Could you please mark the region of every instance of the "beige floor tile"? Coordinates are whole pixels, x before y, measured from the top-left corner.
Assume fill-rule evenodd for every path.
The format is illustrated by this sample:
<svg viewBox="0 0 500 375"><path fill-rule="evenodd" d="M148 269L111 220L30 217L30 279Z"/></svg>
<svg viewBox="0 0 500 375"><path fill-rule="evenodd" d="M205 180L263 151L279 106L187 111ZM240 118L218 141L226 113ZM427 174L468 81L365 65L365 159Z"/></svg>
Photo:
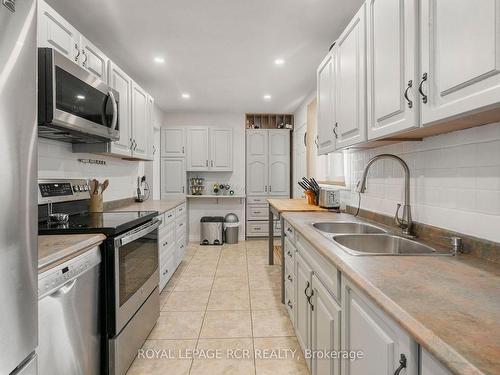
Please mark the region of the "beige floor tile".
<svg viewBox="0 0 500 375"><path fill-rule="evenodd" d="M247 257L247 261L250 268L250 266L261 265L268 265L268 259L269 261L267 254L265 255L250 255Z"/></svg>
<svg viewBox="0 0 500 375"><path fill-rule="evenodd" d="M258 240L249 240L245 242L246 246L247 249L254 248L263 248L268 246L268 239L260 239Z"/></svg>
<svg viewBox="0 0 500 375"><path fill-rule="evenodd" d="M242 276L216 276L212 289L213 291L228 290L248 290L249 287L247 275Z"/></svg>
<svg viewBox="0 0 500 375"><path fill-rule="evenodd" d="M176 285L174 290L177 292L183 291L211 290L214 278L211 276L189 276L189 273L187 276L183 274L180 278Z"/></svg>
<svg viewBox="0 0 500 375"><path fill-rule="evenodd" d="M199 246L196 254L198 256L204 256L202 255L211 256L219 256L221 252L222 248L221 246Z"/></svg>
<svg viewBox="0 0 500 375"><path fill-rule="evenodd" d="M256 362L256 375L274 375L278 374L297 375L309 375L310 373L308 369L299 345L297 339L294 337L278 337L274 338L255 338L254 341ZM279 359L270 359L265 357L265 353L271 350L277 351L285 358Z"/></svg>
<svg viewBox="0 0 500 375"><path fill-rule="evenodd" d="M244 290L226 291L213 291L211 292L208 305L207 310L250 310L250 305L249 294L248 290L242 289Z"/></svg>
<svg viewBox="0 0 500 375"><path fill-rule="evenodd" d="M283 305L281 302L281 290L250 290L251 306L251 310L261 310L282 309Z"/></svg>
<svg viewBox="0 0 500 375"><path fill-rule="evenodd" d="M192 363L192 359L186 359L182 358L182 353L193 350L196 346L196 340L147 340L127 373L127 375L163 375L167 373L174 375L188 375Z"/></svg>
<svg viewBox="0 0 500 375"><path fill-rule="evenodd" d="M263 248L247 248L247 256L268 256L268 251L267 247L265 248L261 247Z"/></svg>
<svg viewBox="0 0 500 375"><path fill-rule="evenodd" d="M256 265L256 266L248 268L249 277L252 278L269 278L281 276L281 266L277 265L270 266L268 265Z"/></svg>
<svg viewBox="0 0 500 375"><path fill-rule="evenodd" d="M162 309L162 311L205 311L208 301L210 290L183 291L176 291L174 290L167 299L167 300Z"/></svg>
<svg viewBox="0 0 500 375"><path fill-rule="evenodd" d="M216 277L233 277L238 276L243 278L244 277L248 277L248 272L245 264L241 266L233 266L219 267L217 268Z"/></svg>
<svg viewBox="0 0 500 375"><path fill-rule="evenodd" d="M253 337L271 337L290 336L294 336L294 330L288 315L284 308L280 310L256 310L252 311L253 333Z"/></svg>
<svg viewBox="0 0 500 375"><path fill-rule="evenodd" d="M184 272L183 275L191 277L196 276L214 276L217 268L216 265L190 264Z"/></svg>
<svg viewBox="0 0 500 375"><path fill-rule="evenodd" d="M256 290L275 289L281 289L281 275L276 275L268 276L270 275L265 275L261 277L255 276L252 273L249 279L249 285L250 289Z"/></svg>
<svg viewBox="0 0 500 375"><path fill-rule="evenodd" d="M219 260L219 265L224 266L231 264L236 265L246 265L247 261L246 256L238 256L226 255L222 255Z"/></svg>
<svg viewBox="0 0 500 375"><path fill-rule="evenodd" d="M251 318L250 311L207 311L203 323L201 334L200 338L217 338L240 337L251 337L252 334L251 329Z"/></svg>
<svg viewBox="0 0 500 375"><path fill-rule="evenodd" d="M248 338L242 339L200 339L196 348L200 351L200 356L194 359L190 374L199 375L210 375L223 374L232 375L236 374L241 375L255 375L253 355L253 344L252 339ZM217 358L213 359L208 359L202 358L201 353L216 353Z"/></svg>
<svg viewBox="0 0 500 375"><path fill-rule="evenodd" d="M200 332L204 316L204 312L161 312L157 322L148 339L197 339Z"/></svg>

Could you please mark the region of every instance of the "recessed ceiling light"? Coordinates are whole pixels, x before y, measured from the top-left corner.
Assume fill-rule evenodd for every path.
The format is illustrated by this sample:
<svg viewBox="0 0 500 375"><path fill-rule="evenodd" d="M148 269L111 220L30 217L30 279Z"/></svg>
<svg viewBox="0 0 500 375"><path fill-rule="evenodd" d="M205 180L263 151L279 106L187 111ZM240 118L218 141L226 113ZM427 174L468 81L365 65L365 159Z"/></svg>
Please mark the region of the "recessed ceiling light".
<svg viewBox="0 0 500 375"><path fill-rule="evenodd" d="M79 100L85 100L85 96L80 94L78 94L77 96L76 94L76 98Z"/></svg>
<svg viewBox="0 0 500 375"><path fill-rule="evenodd" d="M267 101L271 100L272 96L271 98L271 95L267 94L263 96L263 99Z"/></svg>
<svg viewBox="0 0 500 375"><path fill-rule="evenodd" d="M281 58L276 59L274 61L275 65L280 66L284 65L285 64L285 60Z"/></svg>
<svg viewBox="0 0 500 375"><path fill-rule="evenodd" d="M183 99L190 99L191 95L188 93L184 93L181 95Z"/></svg>
<svg viewBox="0 0 500 375"><path fill-rule="evenodd" d="M163 57L157 56L158 57L154 57L154 62L160 64L161 64L165 63L165 59Z"/></svg>

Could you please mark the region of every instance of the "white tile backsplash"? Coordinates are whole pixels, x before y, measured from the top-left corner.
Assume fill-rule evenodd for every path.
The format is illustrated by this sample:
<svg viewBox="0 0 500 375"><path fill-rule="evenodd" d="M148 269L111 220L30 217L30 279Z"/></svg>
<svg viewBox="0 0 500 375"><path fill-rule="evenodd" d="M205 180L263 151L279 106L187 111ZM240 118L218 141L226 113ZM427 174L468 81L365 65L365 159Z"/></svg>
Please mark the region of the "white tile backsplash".
<svg viewBox="0 0 500 375"><path fill-rule="evenodd" d="M347 203L356 207L358 196L355 190L356 182L361 178L363 168L371 157L384 153L396 154L406 160L411 172L411 199L413 218L417 221L493 241L500 243L500 123L488 125L427 138L420 142L407 142L364 151L350 151L345 153L349 173L346 177L352 192L345 194ZM361 208L389 215L394 215L397 203L402 203L404 184L402 169L394 161L387 160L374 163L368 178L367 191L362 196Z"/></svg>

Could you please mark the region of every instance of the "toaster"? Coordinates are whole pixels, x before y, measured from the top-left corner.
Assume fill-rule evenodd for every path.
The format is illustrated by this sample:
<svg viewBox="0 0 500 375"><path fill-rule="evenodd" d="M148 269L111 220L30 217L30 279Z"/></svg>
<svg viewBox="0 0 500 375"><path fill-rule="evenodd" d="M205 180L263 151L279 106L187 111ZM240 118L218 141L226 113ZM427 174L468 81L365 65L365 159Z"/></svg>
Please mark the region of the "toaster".
<svg viewBox="0 0 500 375"><path fill-rule="evenodd" d="M340 208L340 190L337 190L329 189L321 187L319 193L319 201L318 203L320 207L325 208Z"/></svg>

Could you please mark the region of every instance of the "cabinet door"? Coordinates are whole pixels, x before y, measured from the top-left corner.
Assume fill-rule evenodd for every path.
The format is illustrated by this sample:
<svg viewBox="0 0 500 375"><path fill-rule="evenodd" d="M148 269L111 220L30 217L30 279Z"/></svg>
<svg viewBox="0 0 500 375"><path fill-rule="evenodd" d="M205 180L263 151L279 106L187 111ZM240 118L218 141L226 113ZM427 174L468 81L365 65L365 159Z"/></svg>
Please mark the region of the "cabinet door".
<svg viewBox="0 0 500 375"><path fill-rule="evenodd" d="M421 347L420 358L420 375L452 375L451 371L450 371L434 358L432 355L422 348Z"/></svg>
<svg viewBox="0 0 500 375"><path fill-rule="evenodd" d="M188 128L187 131L187 171L205 171L209 170L209 128Z"/></svg>
<svg viewBox="0 0 500 375"><path fill-rule="evenodd" d="M148 95L143 89L134 82L133 81L132 90L132 137L134 141L133 150L133 157L141 159L145 158L147 153L147 149L148 109L147 111L148 103Z"/></svg>
<svg viewBox="0 0 500 375"><path fill-rule="evenodd" d="M232 129L221 129L211 128L210 131L210 140L211 138L210 147L210 171L232 171L233 146L232 145Z"/></svg>
<svg viewBox="0 0 500 375"><path fill-rule="evenodd" d="M418 73L416 63L418 27L418 6L416 0L403 1L399 0L368 0L367 5L367 113L368 139L374 139L419 126Z"/></svg>
<svg viewBox="0 0 500 375"><path fill-rule="evenodd" d="M99 78L104 82L107 82L107 72L108 58L95 46L87 39L81 35L80 42L80 49L81 53L80 58L80 62L82 67Z"/></svg>
<svg viewBox="0 0 500 375"><path fill-rule="evenodd" d="M161 155L164 157L185 157L185 148L186 142L185 129L181 128L163 128L161 131Z"/></svg>
<svg viewBox="0 0 500 375"><path fill-rule="evenodd" d="M303 351L311 349L311 310L306 293L310 296L312 289L312 270L305 260L301 257L300 253L295 253L295 302L296 309L295 332L299 343ZM310 359L306 359L308 366L311 366Z"/></svg>
<svg viewBox="0 0 500 375"><path fill-rule="evenodd" d="M162 199L174 195L181 195L185 194L186 190L186 181L185 158L161 158L161 195Z"/></svg>
<svg viewBox="0 0 500 375"><path fill-rule="evenodd" d="M320 352L325 353L340 350L340 330L341 308L321 282L314 274L312 280L313 299L311 339L311 349L316 352ZM327 358L312 358L312 375L340 375L340 361Z"/></svg>
<svg viewBox="0 0 500 375"><path fill-rule="evenodd" d="M150 161L154 159L154 154L155 152L154 148L153 131L154 125L153 127L154 115L154 98L148 94L147 97L147 120L145 128L146 134L147 144L146 151L146 155L144 159Z"/></svg>
<svg viewBox="0 0 500 375"><path fill-rule="evenodd" d="M132 97L132 85L134 81L116 65L110 61L108 74L109 76L109 85L119 93L119 100L118 104L119 114L119 121L120 139L112 143L112 152L116 154L127 156L131 156L132 136Z"/></svg>
<svg viewBox="0 0 500 375"><path fill-rule="evenodd" d="M52 48L59 52L76 63L79 63L79 57L80 53L79 44L80 35L76 29L70 24L44 1L39 1L38 6L38 46Z"/></svg>
<svg viewBox="0 0 500 375"><path fill-rule="evenodd" d="M290 196L290 132L287 130L269 130L268 141L269 139L269 155L268 162L269 166L268 189L270 195L277 196Z"/></svg>
<svg viewBox="0 0 500 375"><path fill-rule="evenodd" d="M307 177L307 151L306 138L307 124L303 124L300 128L296 128L293 135L294 144L293 153L294 160L293 164L294 168L294 176L293 181L298 181L302 179L302 177ZM304 191L298 184L293 184L294 194L293 194L295 198L305 198Z"/></svg>
<svg viewBox="0 0 500 375"><path fill-rule="evenodd" d="M498 40L498 31L500 27L500 0L463 0L459 1L447 0L422 0L421 5L421 80L424 80L423 75L428 75L421 88L427 97L426 104L420 95L422 125L429 125L454 116L492 105L498 105L500 98L500 44Z"/></svg>
<svg viewBox="0 0 500 375"><path fill-rule="evenodd" d="M247 160L246 164L247 168L246 174L247 194L260 196L268 194L268 130L248 130L246 135L247 155Z"/></svg>
<svg viewBox="0 0 500 375"><path fill-rule="evenodd" d="M365 39L365 4L361 8L338 39L334 48L335 60L335 101L336 99L335 111L336 131L337 135L336 148L338 149L366 141L366 100L365 96L366 92L365 69L366 62Z"/></svg>
<svg viewBox="0 0 500 375"><path fill-rule="evenodd" d="M348 360L342 361L342 375L393 374L400 365L401 353L406 357L406 368L399 374L404 375L417 375L418 369L418 345L399 326L376 307L363 295L354 288L347 279L343 278L342 283L343 287L342 302L342 350L359 350L363 352L363 358L352 361Z"/></svg>
<svg viewBox="0 0 500 375"><path fill-rule="evenodd" d="M335 150L335 134L334 99L334 56L331 51L322 62L317 71L317 124L318 146L318 155L326 154Z"/></svg>

